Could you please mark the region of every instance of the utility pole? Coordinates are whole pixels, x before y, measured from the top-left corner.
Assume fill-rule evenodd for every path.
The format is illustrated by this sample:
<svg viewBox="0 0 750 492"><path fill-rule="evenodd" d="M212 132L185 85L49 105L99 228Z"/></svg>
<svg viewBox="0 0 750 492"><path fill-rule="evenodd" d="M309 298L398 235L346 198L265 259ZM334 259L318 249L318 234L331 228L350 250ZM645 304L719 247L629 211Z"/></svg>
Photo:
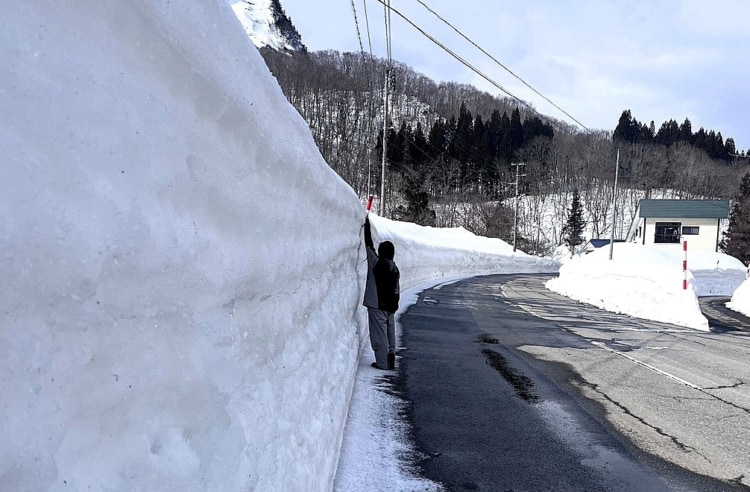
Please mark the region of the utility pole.
<svg viewBox="0 0 750 492"><path fill-rule="evenodd" d="M617 191L619 168L619 156L621 150L617 149L616 165L616 169L614 185L613 206L612 212L611 229L611 236L609 254L609 260L612 260L613 256L613 247L615 236L615 231L616 209Z"/></svg>
<svg viewBox="0 0 750 492"><path fill-rule="evenodd" d="M388 106L390 71L390 66L386 69L384 90L383 135L382 146L383 150L382 155L381 178L381 187L379 213L381 217L385 217L385 190L386 168L387 159L388 117L389 110Z"/></svg>
<svg viewBox="0 0 750 492"><path fill-rule="evenodd" d="M513 240L513 251L515 252L517 248L517 241L518 219L518 210L519 188L519 181L520 177L525 177L525 174L521 175L520 172L520 167L525 165L525 163L512 163L510 164L516 168L515 179L515 196L514 217Z"/></svg>
<svg viewBox="0 0 750 492"><path fill-rule="evenodd" d="M369 196L373 195L371 185L371 163L372 159L371 156L368 156L368 166L367 187L367 192L368 196Z"/></svg>

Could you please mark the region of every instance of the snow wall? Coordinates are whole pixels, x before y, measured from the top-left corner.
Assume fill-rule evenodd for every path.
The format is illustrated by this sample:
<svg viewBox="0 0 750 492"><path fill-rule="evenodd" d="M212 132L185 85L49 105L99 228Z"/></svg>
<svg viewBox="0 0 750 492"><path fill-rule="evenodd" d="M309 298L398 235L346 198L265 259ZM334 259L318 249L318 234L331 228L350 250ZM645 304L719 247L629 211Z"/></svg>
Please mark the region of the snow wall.
<svg viewBox="0 0 750 492"><path fill-rule="evenodd" d="M373 239L376 244L386 240L393 242L395 247L395 261L401 272L401 289L404 290L428 281L478 275L543 272L556 273L560 266L559 262L529 255L519 250L514 252L512 246L499 239L476 236L462 227L450 228L439 228L425 227L410 223L396 221L370 214L370 218L373 228Z"/></svg>
<svg viewBox="0 0 750 492"><path fill-rule="evenodd" d="M361 306L366 264L361 237L364 210L351 189L323 161L302 118L290 106L225 0L206 0L171 6L167 1L100 2L79 0L62 4L27 2L3 7L0 34L0 146L3 156L0 184L0 426L0 482L6 490L331 490L359 355L366 339L365 312ZM518 253L509 255L509 245L498 240L479 241L464 229L430 230L373 216L376 240L394 239L404 289L428 279L519 271L556 271L557 264Z"/></svg>
<svg viewBox="0 0 750 492"><path fill-rule="evenodd" d="M2 152L0 191L0 481L2 490L325 490L331 488L359 351L365 332L360 303L364 278L360 233L364 212L355 194L323 161L303 120L288 103L225 0L107 2L78 0L64 3L37 2L5 3L0 32L0 148Z"/></svg>

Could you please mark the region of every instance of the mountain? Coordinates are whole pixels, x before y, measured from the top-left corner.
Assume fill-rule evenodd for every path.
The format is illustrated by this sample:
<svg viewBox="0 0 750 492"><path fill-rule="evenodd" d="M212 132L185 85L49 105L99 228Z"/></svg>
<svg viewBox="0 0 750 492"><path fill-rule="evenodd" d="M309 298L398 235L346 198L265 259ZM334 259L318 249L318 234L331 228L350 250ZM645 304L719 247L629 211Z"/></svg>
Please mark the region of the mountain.
<svg viewBox="0 0 750 492"><path fill-rule="evenodd" d="M257 48L266 46L277 50L298 51L303 52L307 51L296 28L286 14L278 0L247 0L239 1L229 0L230 5L250 38Z"/></svg>

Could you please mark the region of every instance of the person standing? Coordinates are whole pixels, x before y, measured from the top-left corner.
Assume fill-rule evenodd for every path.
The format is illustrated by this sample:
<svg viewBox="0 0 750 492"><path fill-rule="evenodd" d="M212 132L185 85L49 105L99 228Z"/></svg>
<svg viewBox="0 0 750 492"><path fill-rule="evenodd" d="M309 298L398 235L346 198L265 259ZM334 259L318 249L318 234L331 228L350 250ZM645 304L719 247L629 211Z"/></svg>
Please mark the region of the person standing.
<svg viewBox="0 0 750 492"><path fill-rule="evenodd" d="M368 271L363 304L368 308L368 323L371 346L375 355L375 361L371 365L376 368L384 370L395 368L395 320L394 315L398 308L400 297L400 273L394 261L395 247L390 241L385 241L379 244L377 254L375 250L368 216L365 221L364 228L365 244L367 253Z"/></svg>

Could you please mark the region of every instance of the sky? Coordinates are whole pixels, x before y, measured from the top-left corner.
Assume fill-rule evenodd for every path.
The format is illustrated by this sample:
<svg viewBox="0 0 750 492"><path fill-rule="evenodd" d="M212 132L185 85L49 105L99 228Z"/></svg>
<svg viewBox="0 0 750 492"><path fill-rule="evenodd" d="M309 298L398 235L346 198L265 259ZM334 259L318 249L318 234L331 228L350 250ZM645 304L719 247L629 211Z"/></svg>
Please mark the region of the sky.
<svg viewBox="0 0 750 492"><path fill-rule="evenodd" d="M701 1L631 0L626 2L582 0L542 0L533 3L502 0L391 0L391 6L515 96L531 103L539 112L576 125L574 121L532 91L525 84L472 46L423 6L428 6L525 82L590 129L613 131L623 110L630 109L634 118L645 125L654 120L657 130L664 121L690 119L694 133L701 127L721 133L724 139L733 138L738 150L750 150L750 127L746 124L750 103L746 81L750 79L750 32L747 28L750 3L740 0ZM351 0L282 0L282 5L310 50L360 51ZM458 62L396 14L391 13L392 57L437 81L468 83L493 94L500 94L500 90ZM369 53L368 24L373 55L386 58L384 8L377 0L354 0L364 50Z"/></svg>
<svg viewBox="0 0 750 492"><path fill-rule="evenodd" d="M54 10L35 2L20 3L5 13L0 39L0 90L0 151L4 157L0 187L0 278L0 311L0 475L7 490L266 490L374 490L383 480L361 469L362 452L379 461L395 491L404 484L434 487L409 473L396 458L405 441L380 454L369 448L378 438L403 435L403 423L379 417L393 414L392 402L384 400L371 371L363 297L366 263L362 235L364 204L321 158L307 125L287 100L226 3L196 1L180 10L160 2L66 2ZM372 217L374 241L393 240L401 273L406 308L419 286L477 274L557 271L557 261L528 256L498 239L478 238L462 229L434 229ZM737 307L750 305L750 299L733 299Z"/></svg>

